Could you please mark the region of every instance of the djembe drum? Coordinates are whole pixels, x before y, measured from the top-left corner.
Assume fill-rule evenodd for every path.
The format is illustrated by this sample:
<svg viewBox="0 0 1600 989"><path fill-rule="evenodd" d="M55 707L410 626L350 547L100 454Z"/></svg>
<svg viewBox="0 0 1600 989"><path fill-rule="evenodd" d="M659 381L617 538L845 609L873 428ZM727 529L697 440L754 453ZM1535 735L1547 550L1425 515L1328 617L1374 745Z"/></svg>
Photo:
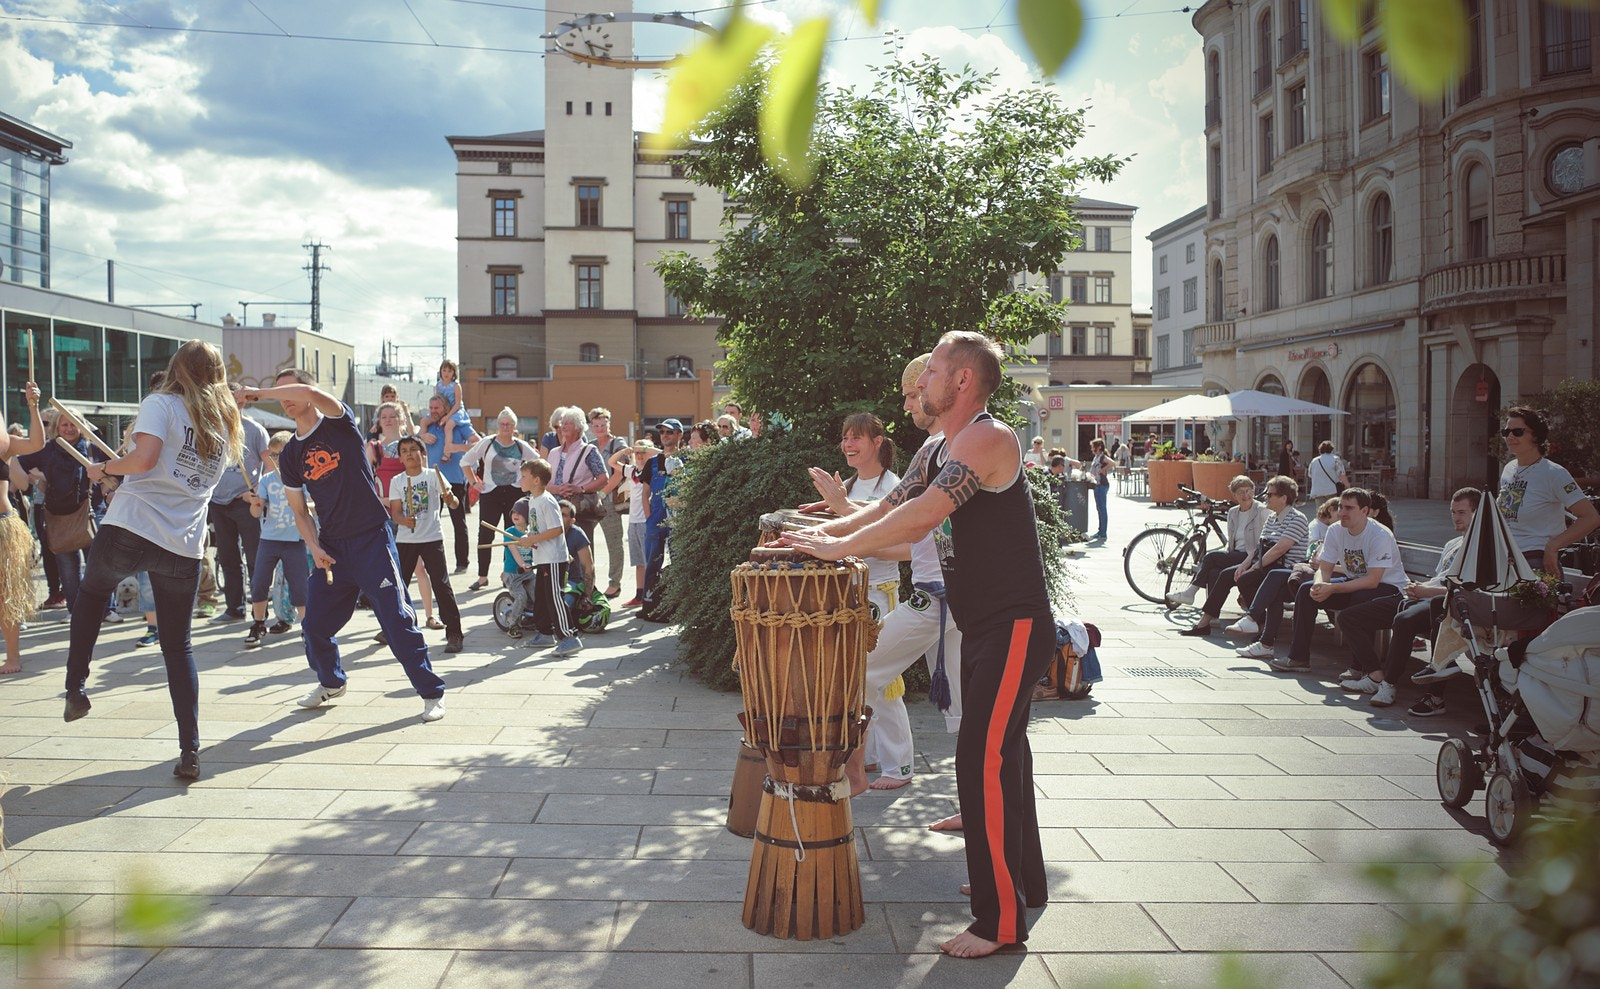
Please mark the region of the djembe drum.
<svg viewBox="0 0 1600 989"><path fill-rule="evenodd" d="M758 547L732 573L732 615L737 639L736 656L744 702L744 742L764 755L767 771L756 824L743 911L744 925L760 933L803 940L827 938L855 930L865 921L844 760L858 746L870 712L864 705L865 657L878 635L867 601L867 568L859 561L826 562L784 548Z"/></svg>

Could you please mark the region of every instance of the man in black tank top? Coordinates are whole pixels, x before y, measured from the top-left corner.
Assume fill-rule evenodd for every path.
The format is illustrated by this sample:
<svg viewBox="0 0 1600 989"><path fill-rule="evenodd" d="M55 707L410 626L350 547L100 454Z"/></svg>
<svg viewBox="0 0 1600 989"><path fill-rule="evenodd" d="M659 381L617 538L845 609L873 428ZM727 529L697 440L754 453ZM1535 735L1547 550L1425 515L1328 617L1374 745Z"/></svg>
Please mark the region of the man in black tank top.
<svg viewBox="0 0 1600 989"><path fill-rule="evenodd" d="M940 947L954 957L976 958L1027 939L1026 908L1044 904L1046 888L1034 800L1031 757L1026 735L1032 688L1047 668L1054 645L1054 631L1030 495L1022 471L1021 449L1012 430L987 415L986 403L1001 381L1001 349L981 334L956 331L944 335L918 383L924 412L934 417L933 431L945 433L944 442L926 445L915 455L899 486L885 498L847 518L785 536L789 544L824 559L871 555L874 550L914 541L949 521L950 553L942 553L948 604L962 634L961 677L964 710L957 747L956 766L974 923Z"/></svg>

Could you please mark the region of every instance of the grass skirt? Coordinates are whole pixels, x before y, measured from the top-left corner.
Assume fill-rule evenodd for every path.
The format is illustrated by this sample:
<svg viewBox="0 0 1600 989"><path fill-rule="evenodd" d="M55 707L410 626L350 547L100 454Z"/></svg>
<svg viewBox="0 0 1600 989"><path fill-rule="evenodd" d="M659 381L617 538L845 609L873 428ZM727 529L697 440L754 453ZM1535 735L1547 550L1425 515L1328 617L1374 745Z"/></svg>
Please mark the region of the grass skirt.
<svg viewBox="0 0 1600 989"><path fill-rule="evenodd" d="M12 510L0 518L0 623L11 625L29 621L37 611L33 578L34 564L34 541L31 533L19 514Z"/></svg>

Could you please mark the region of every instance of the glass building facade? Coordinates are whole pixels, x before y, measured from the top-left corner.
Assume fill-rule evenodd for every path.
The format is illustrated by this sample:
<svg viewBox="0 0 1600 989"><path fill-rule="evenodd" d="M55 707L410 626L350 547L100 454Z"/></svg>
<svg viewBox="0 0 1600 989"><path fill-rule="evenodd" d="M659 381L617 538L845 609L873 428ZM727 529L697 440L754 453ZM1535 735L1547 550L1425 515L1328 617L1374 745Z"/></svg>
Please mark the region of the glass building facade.
<svg viewBox="0 0 1600 989"><path fill-rule="evenodd" d="M51 167L66 162L63 153L70 143L0 112L0 279L40 288L50 288L50 225L49 220Z"/></svg>

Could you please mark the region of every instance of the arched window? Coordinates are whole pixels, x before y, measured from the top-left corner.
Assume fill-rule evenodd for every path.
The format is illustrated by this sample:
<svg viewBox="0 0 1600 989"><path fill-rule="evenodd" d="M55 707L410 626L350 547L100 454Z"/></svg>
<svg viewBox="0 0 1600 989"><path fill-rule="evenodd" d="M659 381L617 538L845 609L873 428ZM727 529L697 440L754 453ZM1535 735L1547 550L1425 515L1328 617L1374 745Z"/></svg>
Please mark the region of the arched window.
<svg viewBox="0 0 1600 989"><path fill-rule="evenodd" d="M675 378L690 378L694 376L693 361L690 357L679 355L667 358L665 365L667 377Z"/></svg>
<svg viewBox="0 0 1600 989"><path fill-rule="evenodd" d="M1282 449L1283 441L1289 437L1290 421L1289 417L1259 417L1253 421L1250 431L1250 459L1258 463L1275 464ZM1254 386L1256 390L1268 394L1282 396L1286 394L1284 383L1276 374L1267 373Z"/></svg>
<svg viewBox="0 0 1600 989"><path fill-rule="evenodd" d="M1281 262L1279 241L1276 235L1269 235L1263 251L1263 289L1261 308L1263 312L1275 310L1281 306L1281 282L1280 278Z"/></svg>
<svg viewBox="0 0 1600 989"><path fill-rule="evenodd" d="M601 359L601 355L599 345L594 343L582 343L579 349L579 358L581 362L597 362Z"/></svg>
<svg viewBox="0 0 1600 989"><path fill-rule="evenodd" d="M1207 128L1221 125L1221 103L1220 56L1218 52L1213 51L1209 54L1206 81L1206 116L1205 120Z"/></svg>
<svg viewBox="0 0 1600 989"><path fill-rule="evenodd" d="M1368 285L1382 285L1393 279L1393 221L1391 201L1387 194L1380 193L1373 200L1369 208Z"/></svg>
<svg viewBox="0 0 1600 989"><path fill-rule="evenodd" d="M1212 262L1208 306L1211 322L1221 322L1225 317L1225 312L1223 290L1224 286L1222 261L1218 259Z"/></svg>
<svg viewBox="0 0 1600 989"><path fill-rule="evenodd" d="M1344 425L1350 430L1342 446L1350 451L1355 466L1362 468L1377 466L1393 467L1395 463L1397 414L1394 392L1385 373L1376 364L1364 363L1349 382L1342 406L1349 414Z"/></svg>
<svg viewBox="0 0 1600 989"><path fill-rule="evenodd" d="M1327 212L1319 212L1311 225L1311 236L1309 246L1307 296L1312 299L1328 298L1334 291L1334 249L1332 220Z"/></svg>
<svg viewBox="0 0 1600 989"><path fill-rule="evenodd" d="M1274 40L1272 15L1269 7L1259 19L1256 26L1256 59L1253 94L1260 94L1270 87L1274 65Z"/></svg>
<svg viewBox="0 0 1600 989"><path fill-rule="evenodd" d="M512 378L520 376L519 361L517 357L509 355L500 355L493 358L491 364L491 376L498 378Z"/></svg>
<svg viewBox="0 0 1600 989"><path fill-rule="evenodd" d="M1484 258L1490 255L1490 181L1488 171L1482 164L1475 163L1467 167L1463 185L1464 196L1463 227L1464 237L1462 245L1465 258Z"/></svg>

